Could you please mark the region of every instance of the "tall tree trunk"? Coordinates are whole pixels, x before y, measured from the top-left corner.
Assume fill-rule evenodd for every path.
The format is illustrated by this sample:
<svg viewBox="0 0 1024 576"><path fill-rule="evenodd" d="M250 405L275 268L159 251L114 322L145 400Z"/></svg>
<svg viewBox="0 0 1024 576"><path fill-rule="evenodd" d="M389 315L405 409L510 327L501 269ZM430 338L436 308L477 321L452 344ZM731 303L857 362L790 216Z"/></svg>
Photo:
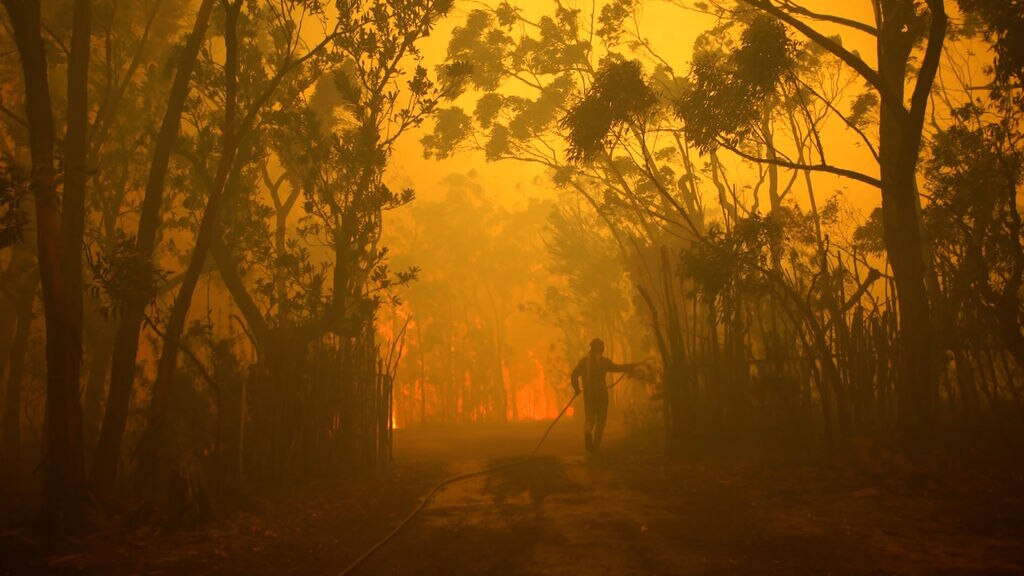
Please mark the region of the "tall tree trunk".
<svg viewBox="0 0 1024 576"><path fill-rule="evenodd" d="M0 296L0 384L2 384L6 375L10 358L10 354L17 328L17 322L16 303L13 298L9 298L5 296ZM0 274L6 274L8 270L0 270ZM6 286L0 286L0 290L6 288Z"/></svg>
<svg viewBox="0 0 1024 576"><path fill-rule="evenodd" d="M65 142L65 169L62 205L62 224L61 237L63 268L66 281L67 317L66 337L69 351L73 356L75 379L74 387L76 419L74 432L78 437L77 458L82 459L80 475L84 484L85 478L82 433L82 419L79 393L82 351L83 315L83 263L86 189L89 176L87 161L89 150L88 80L90 53L92 0L74 0L73 24L67 75L67 128Z"/></svg>
<svg viewBox="0 0 1024 576"><path fill-rule="evenodd" d="M159 468L159 449L171 394L173 389L182 335L193 295L212 244L220 226L220 216L224 202L224 193L229 179L236 169L236 159L241 144L256 121L258 113L267 103L287 73L321 52L334 37L332 33L300 58L286 60L248 108L243 118L238 122L238 72L240 64L238 50L238 26L243 0L225 2L225 105L225 115L222 133L221 154L206 206L196 234L195 245L171 310L161 353L146 425L138 446L140 482L144 484L155 479Z"/></svg>
<svg viewBox="0 0 1024 576"><path fill-rule="evenodd" d="M910 0L882 4L878 45L879 77L884 91L880 114L879 150L881 177L883 235L896 286L900 331L899 372L897 376L898 426L903 436L913 442L924 440L935 414L938 374L936 369L937 353L926 281L927 268L924 259L915 179L928 94L935 76L946 27L946 17L941 0L930 0L931 22L926 53L917 80L909 111L903 106L909 58L915 40L908 30L916 8Z"/></svg>
<svg viewBox="0 0 1024 576"><path fill-rule="evenodd" d="M146 426L138 444L140 486L152 485L158 476L163 432L174 383L182 335L194 292L200 278L206 258L218 227L224 189L232 169L238 146L238 131L236 127L237 101L238 47L237 28L242 2L238 0L225 5L225 116L223 125L221 155L215 177L196 236L196 242L171 310L160 356Z"/></svg>
<svg viewBox="0 0 1024 576"><path fill-rule="evenodd" d="M62 252L61 211L54 164L55 131L44 45L41 35L41 10L39 1L3 0L20 57L25 89L26 115L28 123L31 160L31 186L35 199L38 258L44 305L47 361L45 449L42 471L42 496L41 519L45 532L52 537L75 530L81 521L85 497L84 470L81 441L81 418L78 391L79 364L81 352L78 340L72 334L74 325ZM79 32L81 15L76 3L75 28Z"/></svg>
<svg viewBox="0 0 1024 576"><path fill-rule="evenodd" d="M121 318L115 333L108 398L90 477L91 486L101 495L110 497L113 493L128 414L135 373L139 338L146 308L150 301L152 294L132 294L122 305ZM138 264L145 267L150 265L161 221L161 213L165 181L171 154L177 141L181 117L189 91L191 77L208 24L214 0L203 0L198 9L192 31L180 55L166 110L156 142L140 214L136 244Z"/></svg>
<svg viewBox="0 0 1024 576"><path fill-rule="evenodd" d="M12 474L16 472L21 450L20 431L21 402L25 357L28 347L34 300L39 290L39 279L37 257L38 250L33 235L26 235L22 242L13 247L10 261L3 271L4 280L3 291L10 295L9 307L0 311L4 321L9 323L7 327L10 337L0 352L0 377L6 373L8 382L5 394L3 456L10 463L9 468ZM26 229L35 229L33 197L25 197L21 208L26 212Z"/></svg>
<svg viewBox="0 0 1024 576"><path fill-rule="evenodd" d="M419 380L420 396L420 424L425 426L426 422L427 403L426 392L426 381L425 354L421 326L420 321L415 321L416 335L416 342L419 359L420 376Z"/></svg>
<svg viewBox="0 0 1024 576"><path fill-rule="evenodd" d="M83 397L83 436L87 454L90 449L94 449L101 421L105 386L111 363L113 346L113 338L109 326L103 326L96 329L92 336L90 359Z"/></svg>
<svg viewBox="0 0 1024 576"><path fill-rule="evenodd" d="M16 324L13 341L9 354L9 368L4 401L3 434L3 459L6 467L13 476L19 473L21 452L20 425L21 405L25 360L28 348L32 317L32 309L35 296L35 289L19 298L15 305L15 320Z"/></svg>
<svg viewBox="0 0 1024 576"><path fill-rule="evenodd" d="M936 353L926 278L915 183L916 171L928 101L940 62L948 21L943 0L873 0L877 31L876 51L878 70L874 70L858 55L797 17L800 12L789 3L770 0L741 0L746 4L779 18L846 63L876 90L880 96L879 149L884 237L897 291L900 336L899 371L897 375L898 423L901 433L908 441L924 440L933 417L937 396ZM910 57L919 40L920 23L926 19L924 54L921 59L908 108L905 89L910 75ZM922 4L927 7L928 14L918 14Z"/></svg>
<svg viewBox="0 0 1024 576"><path fill-rule="evenodd" d="M68 333L69 345L76 350L79 363L81 358L83 310L83 242L85 219L85 194L89 171L87 166L89 121L88 112L88 80L91 32L91 0L75 0L71 43L68 63L67 84L67 127L65 143L65 169L62 205L62 231L61 241L68 313Z"/></svg>

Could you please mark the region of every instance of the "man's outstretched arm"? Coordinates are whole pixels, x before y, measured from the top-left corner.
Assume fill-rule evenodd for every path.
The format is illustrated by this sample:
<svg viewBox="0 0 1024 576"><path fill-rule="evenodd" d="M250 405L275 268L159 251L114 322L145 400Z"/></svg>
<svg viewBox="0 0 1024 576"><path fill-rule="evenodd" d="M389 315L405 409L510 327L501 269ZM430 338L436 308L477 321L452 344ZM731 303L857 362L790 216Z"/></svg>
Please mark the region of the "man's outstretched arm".
<svg viewBox="0 0 1024 576"><path fill-rule="evenodd" d="M634 369L640 365L640 363L634 363L618 364L614 362L609 360L608 365L607 371L613 373L631 372Z"/></svg>

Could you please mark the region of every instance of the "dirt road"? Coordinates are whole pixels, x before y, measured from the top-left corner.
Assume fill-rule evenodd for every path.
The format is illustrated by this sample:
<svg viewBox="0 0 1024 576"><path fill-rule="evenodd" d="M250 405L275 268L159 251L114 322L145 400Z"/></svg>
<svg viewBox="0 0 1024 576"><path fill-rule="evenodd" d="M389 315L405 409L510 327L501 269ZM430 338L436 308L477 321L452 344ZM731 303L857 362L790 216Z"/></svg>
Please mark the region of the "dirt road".
<svg viewBox="0 0 1024 576"><path fill-rule="evenodd" d="M560 425L535 461L448 487L397 536L353 573L358 574L625 575L840 574L1024 574L1024 480L1012 472L950 473L948 477L904 478L897 473L876 475L839 466L729 462L724 460L671 463L614 433L602 458L583 458L578 427L571 422ZM297 487L285 496L257 499L235 511L221 510L212 524L187 532L113 526L88 537L60 554L38 555L25 532L16 529L0 531L0 574L337 574L402 519L439 478L503 463L529 452L544 429L544 423L507 426L400 431L396 438L396 466L376 476L340 483L333 479Z"/></svg>
<svg viewBox="0 0 1024 576"><path fill-rule="evenodd" d="M720 463L669 464L614 437L602 458L583 458L575 427L566 426L550 441L544 458L483 478L466 481L444 491L423 514L361 570L361 574L522 574L526 575L631 574L1024 574L1024 508L1019 497L962 493L949 486L915 486L871 481L847 470L816 466L748 466ZM506 458L459 460L450 470L457 473L506 462ZM410 454L444 458L413 441ZM496 444L506 451L516 443L510 438ZM480 455L488 444L477 437Z"/></svg>

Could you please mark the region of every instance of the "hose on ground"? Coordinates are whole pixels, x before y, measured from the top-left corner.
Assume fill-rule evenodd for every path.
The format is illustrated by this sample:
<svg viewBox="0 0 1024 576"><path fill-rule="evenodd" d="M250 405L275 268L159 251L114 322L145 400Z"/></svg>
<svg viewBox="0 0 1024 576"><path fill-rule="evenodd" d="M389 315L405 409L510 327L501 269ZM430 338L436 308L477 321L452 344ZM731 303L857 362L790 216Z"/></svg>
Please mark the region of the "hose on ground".
<svg viewBox="0 0 1024 576"><path fill-rule="evenodd" d="M509 462L475 471L452 476L443 480L434 486L420 502L399 524L340 572L337 576L348 576L378 550L388 543L395 536L415 517L422 511L435 495L445 487L456 482L492 473L524 464L536 458L537 453L554 427L579 395L579 391L574 393L573 395L547 429L533 450L528 456Z"/></svg>

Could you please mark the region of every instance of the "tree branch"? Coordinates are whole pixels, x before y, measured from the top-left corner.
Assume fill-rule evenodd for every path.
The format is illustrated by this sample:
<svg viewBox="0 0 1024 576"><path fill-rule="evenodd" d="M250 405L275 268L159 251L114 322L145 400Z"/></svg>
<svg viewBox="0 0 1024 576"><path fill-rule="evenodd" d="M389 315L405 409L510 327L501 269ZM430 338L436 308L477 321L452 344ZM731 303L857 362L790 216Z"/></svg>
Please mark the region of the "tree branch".
<svg viewBox="0 0 1024 576"><path fill-rule="evenodd" d="M833 15L814 12L789 0L782 0L782 4L788 11L805 16L812 19L828 22L848 27L868 34L874 36L878 36L878 30L873 26L855 20Z"/></svg>
<svg viewBox="0 0 1024 576"><path fill-rule="evenodd" d="M948 23L948 17L942 0L928 0L927 4L931 13L931 21L927 46L911 99L911 107L909 113L910 119L915 127L915 132L920 133L920 128L923 124L929 96L939 66Z"/></svg>
<svg viewBox="0 0 1024 576"><path fill-rule="evenodd" d="M866 133L837 108L833 103L822 94L805 82L797 78L797 81L809 91L813 95L821 101L825 106L839 117L847 127L854 131L866 145L876 161L880 159L876 146L872 143Z"/></svg>
<svg viewBox="0 0 1024 576"><path fill-rule="evenodd" d="M883 102L889 106L901 116L905 116L908 112L899 98L895 97L882 81L880 74L857 55L843 47L839 42L828 37L797 18L787 10L775 4L770 0L738 0L745 4L774 16L793 27L809 39L840 59L854 70L878 92Z"/></svg>
<svg viewBox="0 0 1024 576"><path fill-rule="evenodd" d="M881 181L871 176L856 171L833 166L825 164L813 165L797 163L784 160L770 160L746 153L733 146L719 141L720 146L745 159L753 162L771 164L786 168L833 174L868 184L877 188L881 188Z"/></svg>

